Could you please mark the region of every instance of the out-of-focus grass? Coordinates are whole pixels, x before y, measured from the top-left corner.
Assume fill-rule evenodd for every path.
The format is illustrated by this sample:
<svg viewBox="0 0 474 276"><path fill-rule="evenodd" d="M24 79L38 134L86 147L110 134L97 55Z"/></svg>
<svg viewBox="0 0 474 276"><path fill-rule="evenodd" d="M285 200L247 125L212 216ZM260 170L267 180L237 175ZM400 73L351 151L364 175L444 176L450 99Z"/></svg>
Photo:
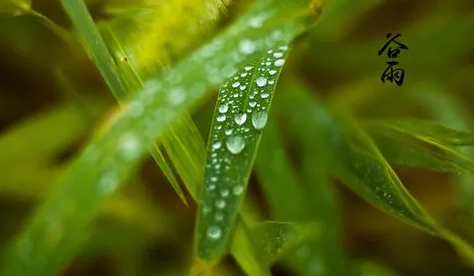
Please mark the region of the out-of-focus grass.
<svg viewBox="0 0 474 276"><path fill-rule="evenodd" d="M0 6L0 239L4 275L166 275L186 275L190 272L217 275L269 275L273 272L286 275L472 275L473 216L472 147L473 66L474 38L468 34L474 27L474 5L471 0L439 1L357 1L339 0L325 1L318 19L318 1L223 1L203 0L163 3L114 1L88 1L64 0L68 16L59 3L47 1L5 1ZM237 181L246 188L234 205L205 197L212 171L205 169L205 148L215 145L212 135L230 129L243 132L253 116L228 118L229 126L220 130L210 122L219 120L221 102L213 94L222 83L233 84L232 74L262 57L278 43L292 43L292 49L275 91L275 105L265 119L263 139L244 160L238 151L218 158L239 174L221 176L220 185ZM218 246L197 242L197 248L213 251L205 263L195 261L193 233L205 234L207 222L195 214L207 203L229 211ZM407 71L403 86L379 82L387 58L376 56L388 32L401 32L400 41L410 48L399 55L400 66ZM373 205L450 241L453 246L370 208L340 184L346 184ZM148 159L138 164L148 148L153 149L161 170ZM194 199L184 205L168 183L172 184L180 197ZM228 96L227 104L234 109L233 94ZM258 75L248 81L259 86ZM257 153L255 171L252 166L253 153ZM125 185L117 186L114 177L120 178ZM294 41L317 21L317 25ZM90 148L80 157L82 147ZM246 59L240 52L252 53ZM122 103L119 108L112 95ZM97 161L85 159L97 155ZM267 82L264 89L273 90Z"/></svg>

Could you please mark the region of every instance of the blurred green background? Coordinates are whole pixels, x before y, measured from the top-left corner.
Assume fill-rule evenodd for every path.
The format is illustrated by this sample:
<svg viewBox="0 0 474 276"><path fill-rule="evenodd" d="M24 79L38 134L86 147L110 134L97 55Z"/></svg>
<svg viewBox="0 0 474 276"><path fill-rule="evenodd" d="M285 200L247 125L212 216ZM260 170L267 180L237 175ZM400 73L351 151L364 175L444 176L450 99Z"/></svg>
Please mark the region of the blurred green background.
<svg viewBox="0 0 474 276"><path fill-rule="evenodd" d="M468 123L474 120L474 0L438 0L369 0L349 1L335 0L327 2L321 19L311 32L297 40L283 73L297 77L310 86L315 95L323 101L353 112L361 118L381 118L393 116L429 117L429 108L453 125L461 123L449 116L458 111ZM0 6L0 136L0 248L5 248L52 187L53 181L78 150L111 115L117 104L94 65L76 42L68 43L51 30L46 21L38 16ZM182 203L152 159L148 158L129 183L118 191L103 207L94 224L93 232L77 258L59 275L183 275L190 263L196 205L191 202L189 208ZM377 263L393 271L395 275L474 275L448 244L375 209L335 180L342 227L341 240L347 253L353 258ZM112 28L121 44L137 52L148 51L144 68L169 66L228 25L252 1L233 1L220 19L198 39L190 41L172 37L193 22L184 20L166 33L140 33L140 13L132 13L132 8L141 6L141 1L86 1L95 19L103 29ZM434 217L473 243L474 229L469 227L474 201L470 202L471 210L463 207L462 197L453 182L453 174L393 166L408 189ZM386 66L386 57L376 55L386 40L385 35L390 32L402 34L398 41L408 46L408 50L401 52L398 59L406 74L404 84L400 87L392 83L381 83L380 77ZM34 0L31 7L67 30L66 37L75 35L59 1ZM217 90L192 116L206 142ZM252 175L247 197L253 199L262 213L268 214L268 206L256 178ZM224 262L218 275L242 275L235 262L229 258ZM273 275L293 275L281 266L276 264ZM444 103L444 97L457 103L454 111ZM293 146L290 142L287 149L291 152ZM277 88L275 101L279 101Z"/></svg>

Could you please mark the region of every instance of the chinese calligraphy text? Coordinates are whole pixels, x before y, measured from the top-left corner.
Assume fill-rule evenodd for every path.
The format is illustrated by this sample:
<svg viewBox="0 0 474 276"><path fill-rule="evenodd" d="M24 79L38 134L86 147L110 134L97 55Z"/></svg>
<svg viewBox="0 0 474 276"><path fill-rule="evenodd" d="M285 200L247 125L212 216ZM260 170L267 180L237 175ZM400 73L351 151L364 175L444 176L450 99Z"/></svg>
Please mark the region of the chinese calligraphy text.
<svg viewBox="0 0 474 276"><path fill-rule="evenodd" d="M405 73L404 69L398 68L399 62L395 60L401 52L403 50L408 50L407 46L401 43L396 40L398 38L402 36L399 34L393 35L390 33L385 37L389 39L378 52L379 57L386 52L387 56L390 60L387 63L388 66L383 73L381 77L382 82L388 81L392 83L395 82L399 87L403 84Z"/></svg>

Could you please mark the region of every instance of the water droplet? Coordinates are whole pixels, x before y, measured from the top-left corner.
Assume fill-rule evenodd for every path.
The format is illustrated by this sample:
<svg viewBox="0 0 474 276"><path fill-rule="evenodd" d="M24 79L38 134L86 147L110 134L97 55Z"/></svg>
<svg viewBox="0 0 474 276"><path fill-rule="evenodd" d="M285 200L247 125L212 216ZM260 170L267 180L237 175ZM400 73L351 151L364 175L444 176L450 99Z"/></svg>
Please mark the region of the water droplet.
<svg viewBox="0 0 474 276"><path fill-rule="evenodd" d="M239 86L240 84L240 82L236 81L238 82L234 82L232 85L233 88L235 88Z"/></svg>
<svg viewBox="0 0 474 276"><path fill-rule="evenodd" d="M218 221L222 221L224 218L224 213L220 212L217 212L215 216L215 219Z"/></svg>
<svg viewBox="0 0 474 276"><path fill-rule="evenodd" d="M276 52L272 55L276 58L280 58L283 57L283 54L280 52Z"/></svg>
<svg viewBox="0 0 474 276"><path fill-rule="evenodd" d="M240 88L240 90L245 90L247 86L246 85L242 85L238 88Z"/></svg>
<svg viewBox="0 0 474 276"><path fill-rule="evenodd" d="M208 190L210 191L214 191L216 189L216 185L214 184L212 184L208 186Z"/></svg>
<svg viewBox="0 0 474 276"><path fill-rule="evenodd" d="M223 114L222 114L218 116L217 119L218 122L222 122L226 120L226 116Z"/></svg>
<svg viewBox="0 0 474 276"><path fill-rule="evenodd" d="M216 202L216 207L220 209L221 209L225 208L226 204L225 200L221 199L218 199Z"/></svg>
<svg viewBox="0 0 474 276"><path fill-rule="evenodd" d="M218 141L216 142L212 145L213 150L214 149L219 149L221 147L222 143L220 141Z"/></svg>
<svg viewBox="0 0 474 276"><path fill-rule="evenodd" d="M247 115L244 113L238 113L236 114L234 119L236 124L240 125L244 124L247 118Z"/></svg>
<svg viewBox="0 0 474 276"><path fill-rule="evenodd" d="M267 79L263 77L260 77L256 79L256 82L257 86L262 87L266 85L267 83Z"/></svg>
<svg viewBox="0 0 474 276"><path fill-rule="evenodd" d="M255 129L260 130L264 128L267 122L267 117L268 119L267 113L266 113L262 111L258 111L258 112L253 113L252 118L252 125L253 125Z"/></svg>
<svg viewBox="0 0 474 276"><path fill-rule="evenodd" d="M275 61L274 64L275 66L280 67L284 65L285 61L284 59L279 59Z"/></svg>
<svg viewBox="0 0 474 276"><path fill-rule="evenodd" d="M172 105L178 105L182 103L186 98L185 90L181 88L178 87L178 88L171 89L169 93L168 100Z"/></svg>
<svg viewBox="0 0 474 276"><path fill-rule="evenodd" d="M233 194L236 195L240 195L243 191L244 190L243 186L239 185L233 188Z"/></svg>
<svg viewBox="0 0 474 276"><path fill-rule="evenodd" d="M267 92L265 92L260 95L262 99L268 98L270 94Z"/></svg>
<svg viewBox="0 0 474 276"><path fill-rule="evenodd" d="M250 27L255 28L260 28L262 26L263 20L261 17L251 17L248 22Z"/></svg>
<svg viewBox="0 0 474 276"><path fill-rule="evenodd" d="M233 137L229 137L226 142L226 146L229 151L234 154L238 154L239 153L244 149L245 145L244 139L240 136L231 136Z"/></svg>
<svg viewBox="0 0 474 276"><path fill-rule="evenodd" d="M142 144L140 140L136 135L132 134L125 134L121 139L120 141L119 148L122 156L128 159L133 159L138 157L142 148Z"/></svg>
<svg viewBox="0 0 474 276"><path fill-rule="evenodd" d="M227 104L222 104L224 105L220 105L218 109L220 113L225 113L227 112L229 107L228 106Z"/></svg>
<svg viewBox="0 0 474 276"><path fill-rule="evenodd" d="M134 118L136 118L140 117L143 113L144 109L143 105L136 101L134 101L130 103L129 107L129 111L130 115Z"/></svg>
<svg viewBox="0 0 474 276"><path fill-rule="evenodd" d="M224 198L229 196L229 190L225 189L224 189L220 191L221 196L224 197Z"/></svg>
<svg viewBox="0 0 474 276"><path fill-rule="evenodd" d="M275 81L273 80L271 80L267 82L271 85L275 83Z"/></svg>
<svg viewBox="0 0 474 276"><path fill-rule="evenodd" d="M273 75L277 73L277 71L275 70L270 70L269 73L271 75Z"/></svg>
<svg viewBox="0 0 474 276"><path fill-rule="evenodd" d="M249 74L246 72L244 73L243 74L242 72L241 77L245 77Z"/></svg>
<svg viewBox="0 0 474 276"><path fill-rule="evenodd" d="M255 107L257 103L255 101L251 101L250 103L249 101L249 106L251 107Z"/></svg>
<svg viewBox="0 0 474 276"><path fill-rule="evenodd" d="M221 238L222 234L222 232L220 228L216 226L212 226L208 228L207 235L210 239L215 240L217 240Z"/></svg>
<svg viewBox="0 0 474 276"><path fill-rule="evenodd" d="M252 66L248 66L243 68L247 71L248 71L254 68Z"/></svg>
<svg viewBox="0 0 474 276"><path fill-rule="evenodd" d="M256 50L256 46L255 46L254 42L253 42L249 40L244 40L239 43L239 47L240 51L244 54L251 54Z"/></svg>
<svg viewBox="0 0 474 276"><path fill-rule="evenodd" d="M225 132L226 135L231 135L233 131L232 129L227 129Z"/></svg>
<svg viewBox="0 0 474 276"><path fill-rule="evenodd" d="M114 192L119 185L119 179L117 175L110 173L103 175L100 179L98 183L98 188L101 194L104 195L109 195Z"/></svg>

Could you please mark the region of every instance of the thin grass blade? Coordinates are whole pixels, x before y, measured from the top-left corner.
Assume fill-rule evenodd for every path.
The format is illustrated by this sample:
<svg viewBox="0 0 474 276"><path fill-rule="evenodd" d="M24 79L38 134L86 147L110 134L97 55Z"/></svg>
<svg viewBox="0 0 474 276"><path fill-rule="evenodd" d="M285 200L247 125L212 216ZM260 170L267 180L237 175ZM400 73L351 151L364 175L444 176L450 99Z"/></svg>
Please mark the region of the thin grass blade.
<svg viewBox="0 0 474 276"><path fill-rule="evenodd" d="M265 56L255 63L240 70L223 85L219 93L210 133L204 182L204 188L201 193L200 200L201 202L198 215L195 238L196 246L196 257L212 264L218 261L224 254L227 243L245 193L248 180L251 171L263 128L266 124L275 87L288 50L288 46L281 46L267 52ZM250 41L243 41L243 47L246 51L255 46Z"/></svg>
<svg viewBox="0 0 474 276"><path fill-rule="evenodd" d="M409 133L407 129L401 132L395 130L390 127L372 127L365 128L370 133L381 152L387 160L396 164L413 167L420 167L443 172L468 173L474 173L474 159L452 146L433 139L420 139L416 132Z"/></svg>

